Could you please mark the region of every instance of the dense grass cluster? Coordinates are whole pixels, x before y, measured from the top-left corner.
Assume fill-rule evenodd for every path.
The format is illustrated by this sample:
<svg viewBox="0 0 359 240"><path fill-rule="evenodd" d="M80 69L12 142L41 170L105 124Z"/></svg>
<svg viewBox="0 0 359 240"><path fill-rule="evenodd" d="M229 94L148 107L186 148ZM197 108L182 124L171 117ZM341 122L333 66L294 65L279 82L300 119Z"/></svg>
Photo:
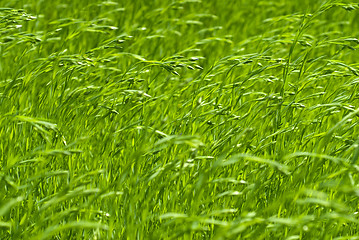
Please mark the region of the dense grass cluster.
<svg viewBox="0 0 359 240"><path fill-rule="evenodd" d="M359 227L359 125L359 54L359 5L348 1L280 0L242 0L236 1L160 0L109 1L101 0L0 0L0 239L280 239L358 239Z"/></svg>

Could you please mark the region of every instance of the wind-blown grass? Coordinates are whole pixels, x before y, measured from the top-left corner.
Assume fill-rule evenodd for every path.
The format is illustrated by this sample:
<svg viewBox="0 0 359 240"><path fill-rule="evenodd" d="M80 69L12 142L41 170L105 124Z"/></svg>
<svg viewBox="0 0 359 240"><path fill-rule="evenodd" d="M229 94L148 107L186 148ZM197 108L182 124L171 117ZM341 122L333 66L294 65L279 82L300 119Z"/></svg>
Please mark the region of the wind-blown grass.
<svg viewBox="0 0 359 240"><path fill-rule="evenodd" d="M0 1L0 239L356 239L358 231L358 160L359 154L358 121L359 107L357 86L359 81L358 48L358 4L345 1L203 1L196 0L174 1L11 1Z"/></svg>

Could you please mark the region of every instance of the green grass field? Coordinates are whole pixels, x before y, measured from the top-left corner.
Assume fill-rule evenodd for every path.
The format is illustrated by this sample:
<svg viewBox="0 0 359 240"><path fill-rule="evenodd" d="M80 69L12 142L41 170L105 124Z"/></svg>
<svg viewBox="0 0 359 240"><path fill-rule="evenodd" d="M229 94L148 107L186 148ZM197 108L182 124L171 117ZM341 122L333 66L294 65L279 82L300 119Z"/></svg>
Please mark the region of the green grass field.
<svg viewBox="0 0 359 240"><path fill-rule="evenodd" d="M347 1L295 0L135 0L131 1L83 0L0 0L0 239L42 240L47 239L260 239L359 239L359 39L359 4Z"/></svg>

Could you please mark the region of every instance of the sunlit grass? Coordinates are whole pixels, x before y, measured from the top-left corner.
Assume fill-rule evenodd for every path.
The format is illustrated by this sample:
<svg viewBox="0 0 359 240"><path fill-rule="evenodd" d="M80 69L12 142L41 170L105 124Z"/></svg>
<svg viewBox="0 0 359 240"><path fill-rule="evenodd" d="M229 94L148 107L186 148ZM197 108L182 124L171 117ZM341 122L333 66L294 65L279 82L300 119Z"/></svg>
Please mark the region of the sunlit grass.
<svg viewBox="0 0 359 240"><path fill-rule="evenodd" d="M357 125L359 110L357 85L359 81L358 48L358 4L345 1L201 1L197 0L179 1L29 1L0 1L0 239L356 239L358 231L358 185L359 129Z"/></svg>

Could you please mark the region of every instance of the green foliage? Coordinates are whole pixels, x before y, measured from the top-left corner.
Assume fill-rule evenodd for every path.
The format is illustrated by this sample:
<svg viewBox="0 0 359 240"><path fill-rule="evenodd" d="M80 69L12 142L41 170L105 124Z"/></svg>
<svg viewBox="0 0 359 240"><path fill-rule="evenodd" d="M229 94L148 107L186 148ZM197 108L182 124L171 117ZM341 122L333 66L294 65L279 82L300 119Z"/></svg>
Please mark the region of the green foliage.
<svg viewBox="0 0 359 240"><path fill-rule="evenodd" d="M292 239L356 239L359 224L358 215L359 130L358 126L359 106L357 86L359 82L358 47L358 4L345 1L280 0L276 1L245 0L235 1L166 0L104 1L73 0L69 1L0 0L0 239Z"/></svg>

